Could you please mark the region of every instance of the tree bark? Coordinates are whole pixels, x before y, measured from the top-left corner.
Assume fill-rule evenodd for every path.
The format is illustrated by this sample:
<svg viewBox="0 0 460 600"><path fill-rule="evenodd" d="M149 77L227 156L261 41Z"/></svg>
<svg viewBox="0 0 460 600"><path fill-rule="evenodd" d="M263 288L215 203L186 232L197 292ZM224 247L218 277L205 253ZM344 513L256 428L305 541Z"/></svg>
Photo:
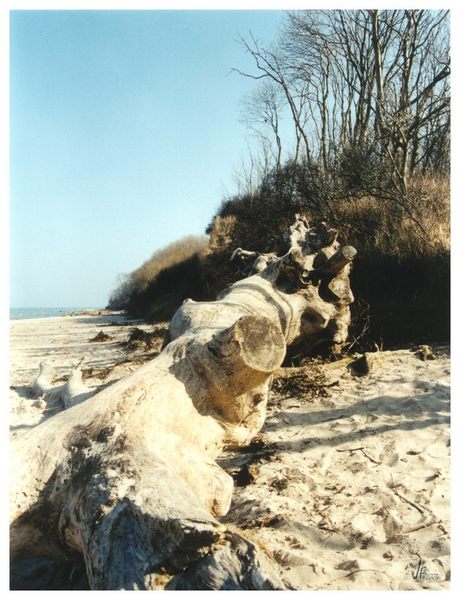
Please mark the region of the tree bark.
<svg viewBox="0 0 460 600"><path fill-rule="evenodd" d="M337 232L322 224L312 229L300 216L291 232L291 249L261 271L226 288L215 302L185 302L170 322L170 340L159 356L130 375L81 402L73 400L72 391L81 393L80 385L67 385L69 408L39 425L14 443L11 455L11 562L14 587L40 586L38 572L44 561L57 566L84 560L89 589L283 589L282 580L263 553L236 531L219 524L217 517L229 511L234 480L214 462L225 446L247 444L263 425L273 372L282 365L287 346L305 339L312 345L327 337L333 345L345 342L349 318L349 304L354 300L347 281L354 250L338 247ZM42 369L41 394L49 383L49 375Z"/></svg>

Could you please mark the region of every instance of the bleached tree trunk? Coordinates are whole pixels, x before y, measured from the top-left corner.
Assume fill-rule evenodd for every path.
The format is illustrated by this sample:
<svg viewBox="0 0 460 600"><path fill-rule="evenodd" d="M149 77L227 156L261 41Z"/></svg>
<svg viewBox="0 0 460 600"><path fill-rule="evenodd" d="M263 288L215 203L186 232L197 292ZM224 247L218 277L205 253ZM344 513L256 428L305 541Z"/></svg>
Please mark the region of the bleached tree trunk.
<svg viewBox="0 0 460 600"><path fill-rule="evenodd" d="M321 225L312 229L300 216L287 235L291 246L289 252L258 272L224 290L214 303L186 301L170 321L170 341L158 357L103 391L42 423L14 444L11 455L11 563L15 581L32 576L38 558L47 556L62 564L76 553L83 556L90 589L279 589L284 586L264 554L237 532L219 524L217 517L229 511L234 481L214 462L225 445L240 445L249 442L263 425L273 372L282 364L287 346L306 338L313 344L326 337L335 345L345 342L352 298L348 280L349 266L356 252L351 247L339 248L336 231Z"/></svg>

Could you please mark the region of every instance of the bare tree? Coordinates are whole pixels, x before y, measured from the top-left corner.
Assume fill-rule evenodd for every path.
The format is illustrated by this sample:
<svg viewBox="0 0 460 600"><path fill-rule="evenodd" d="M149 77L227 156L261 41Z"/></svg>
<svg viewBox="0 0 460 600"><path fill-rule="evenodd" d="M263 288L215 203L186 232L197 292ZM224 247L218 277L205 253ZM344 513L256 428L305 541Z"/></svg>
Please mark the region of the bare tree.
<svg viewBox="0 0 460 600"><path fill-rule="evenodd" d="M245 49L254 59L258 70L258 74L251 74L235 69L233 70L246 77L249 77L256 80L269 79L273 84L277 85L283 94L296 128L304 144L308 155L310 155L310 146L303 125L303 112L305 104L305 98L301 95L294 95L291 91L291 87L285 73L286 67L282 55L274 49L262 49L256 39L251 34L251 43L241 38L241 42Z"/></svg>
<svg viewBox="0 0 460 600"><path fill-rule="evenodd" d="M436 168L445 168L449 157L450 101L449 12L428 10L317 10L289 12L279 45L264 49L253 36L241 42L254 59L256 73L241 73L254 79L271 81L268 88L273 96L275 87L282 94L295 128L296 136L295 163L301 155L309 165L320 163L325 172L332 172L337 159L346 148L355 149L355 157L371 146L380 164L380 171L389 174L383 190L375 186L374 192L383 193L393 197L410 211L407 198L407 181L414 173ZM261 93L258 113L263 114L267 108L267 96ZM267 121L277 137L280 130L278 119L274 124L271 113ZM281 147L281 140L276 138L277 148ZM252 114L258 111L252 105Z"/></svg>
<svg viewBox="0 0 460 600"><path fill-rule="evenodd" d="M242 121L247 128L251 131L259 141L265 153L271 154L274 166L277 171L281 168L282 160L282 150L283 148L280 127L281 114L282 108L282 99L279 88L276 87L272 81L265 81L244 99L243 106Z"/></svg>

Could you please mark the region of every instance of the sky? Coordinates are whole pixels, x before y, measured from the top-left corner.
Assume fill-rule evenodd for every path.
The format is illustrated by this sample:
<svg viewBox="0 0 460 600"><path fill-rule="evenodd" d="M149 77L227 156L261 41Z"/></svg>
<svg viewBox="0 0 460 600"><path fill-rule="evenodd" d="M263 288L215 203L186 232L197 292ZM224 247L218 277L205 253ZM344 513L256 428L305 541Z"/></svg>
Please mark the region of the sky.
<svg viewBox="0 0 460 600"><path fill-rule="evenodd" d="M248 153L248 132L239 121L243 97L254 88L255 82L230 71L234 68L256 71L237 38L250 32L263 42L275 41L285 14L278 10L80 11L18 10L10 12L10 305L14 307L105 306L120 274L131 272L149 258L154 251L188 234L202 235L225 194L235 191L234 172Z"/></svg>

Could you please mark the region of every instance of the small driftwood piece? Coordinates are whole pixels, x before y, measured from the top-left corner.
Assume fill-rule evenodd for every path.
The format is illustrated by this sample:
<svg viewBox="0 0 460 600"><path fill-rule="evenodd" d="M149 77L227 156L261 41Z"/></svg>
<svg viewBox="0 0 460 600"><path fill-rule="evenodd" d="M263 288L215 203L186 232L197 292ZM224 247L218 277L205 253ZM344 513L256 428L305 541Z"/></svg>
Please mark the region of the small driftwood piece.
<svg viewBox="0 0 460 600"><path fill-rule="evenodd" d="M214 462L224 447L246 445L260 430L264 421L273 373L281 366L288 346L306 340L311 347L325 339L336 346L345 342L349 320L349 305L353 300L347 276L355 251L337 244L337 231L322 224L312 228L299 216L287 235L290 245L288 253L271 261L267 267L225 289L215 302L185 302L170 323L170 340L159 356L95 395L48 419L17 441L12 449L11 502L11 553L12 579L16 588L34 587L41 578L36 573L47 560L56 569L84 561L88 588L95 590L128 589L283 589L283 584L275 567L253 543L216 519L229 510L234 480ZM44 390L51 380L45 369L35 384L36 391Z"/></svg>
<svg viewBox="0 0 460 600"><path fill-rule="evenodd" d="M41 361L39 365L39 374L34 382L32 386L32 392L35 397L43 399L48 404L61 405L65 408L69 408L85 400L93 395L93 391L82 381L81 361L72 371L68 379L64 384L57 386L52 385L56 374L54 368Z"/></svg>

